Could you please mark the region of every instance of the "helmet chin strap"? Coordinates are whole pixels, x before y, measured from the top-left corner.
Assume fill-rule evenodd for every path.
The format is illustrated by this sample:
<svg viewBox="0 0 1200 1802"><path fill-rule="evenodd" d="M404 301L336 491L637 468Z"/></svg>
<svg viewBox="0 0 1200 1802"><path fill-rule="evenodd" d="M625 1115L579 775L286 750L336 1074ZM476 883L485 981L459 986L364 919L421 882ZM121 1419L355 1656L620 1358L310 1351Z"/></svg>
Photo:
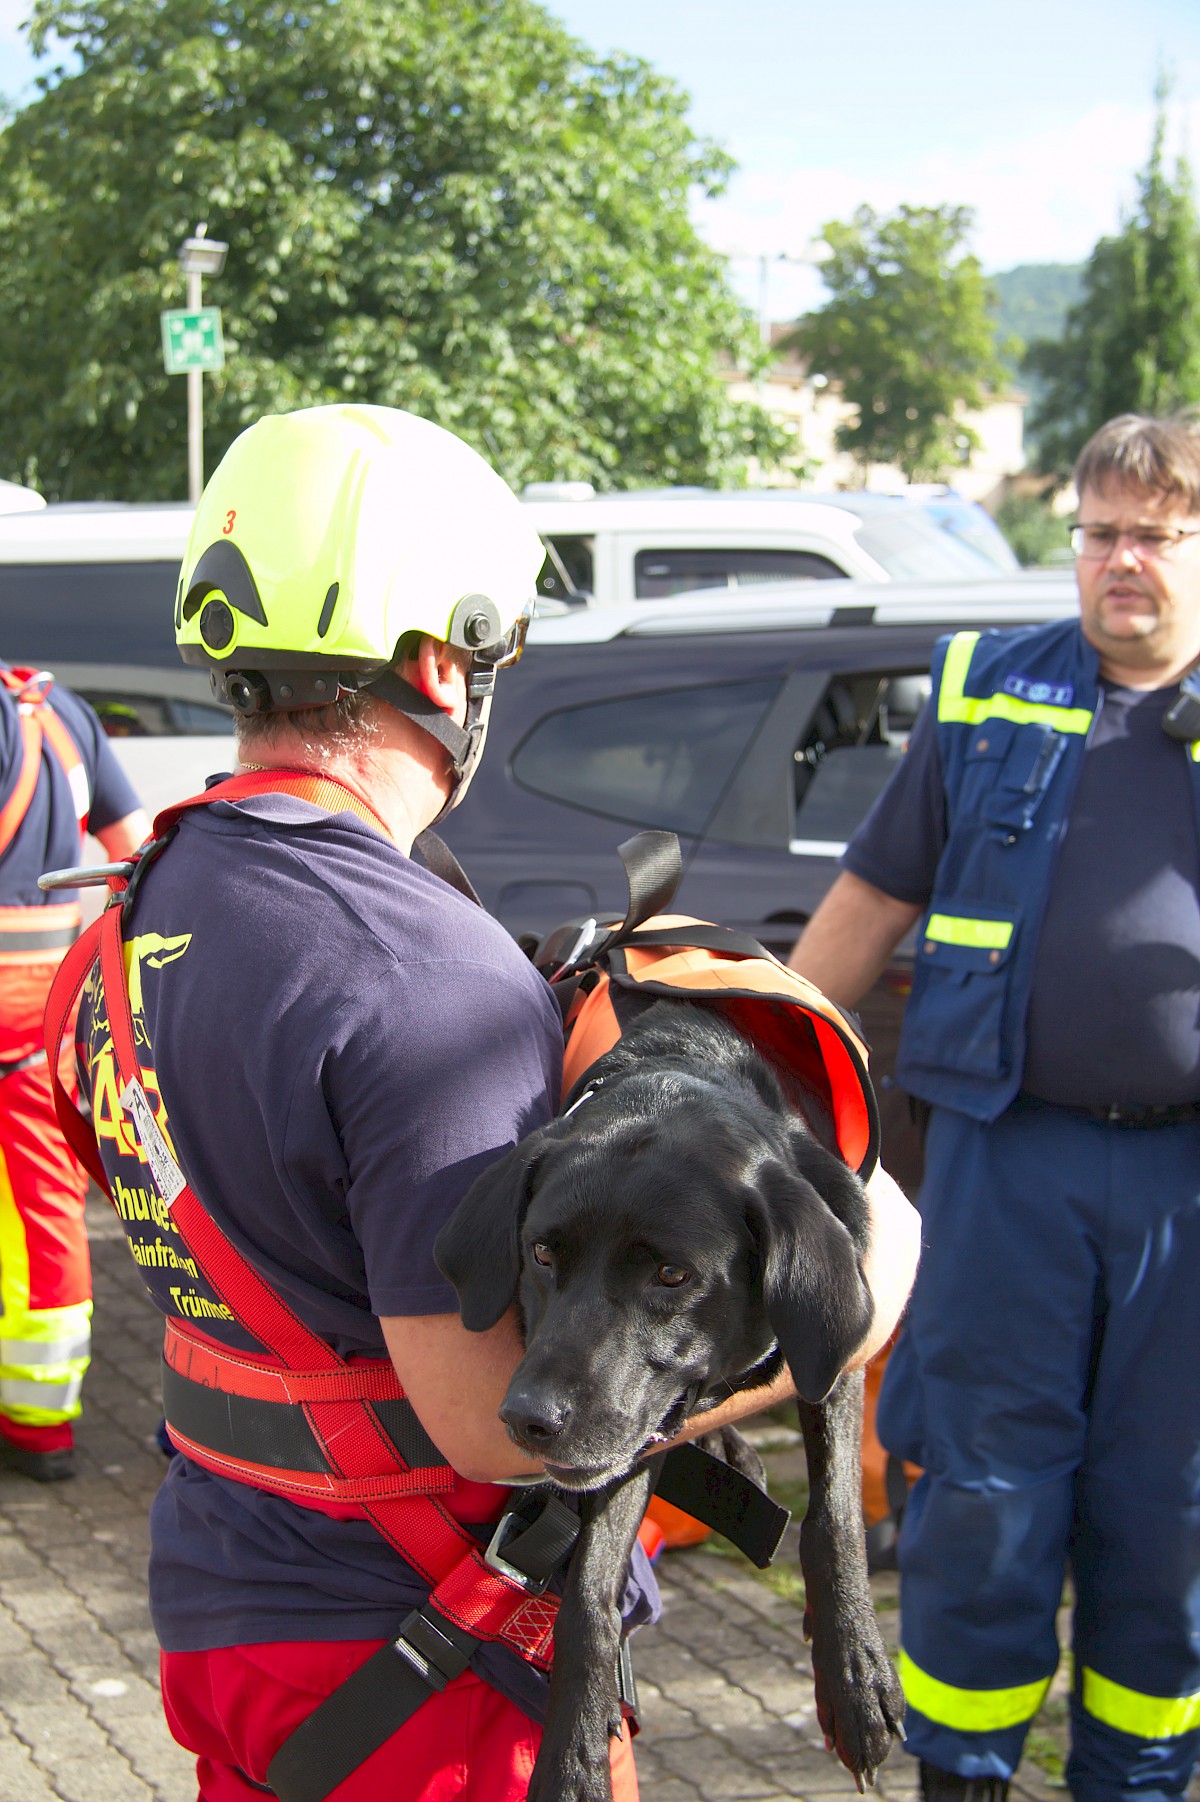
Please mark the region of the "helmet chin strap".
<svg viewBox="0 0 1200 1802"><path fill-rule="evenodd" d="M419 689L393 671L386 671L369 683L368 690L429 734L446 750L450 761L452 788L445 806L437 816L439 821L462 799L473 776L483 747L495 678L494 671L486 666L472 665L468 678L467 721L463 727Z"/></svg>

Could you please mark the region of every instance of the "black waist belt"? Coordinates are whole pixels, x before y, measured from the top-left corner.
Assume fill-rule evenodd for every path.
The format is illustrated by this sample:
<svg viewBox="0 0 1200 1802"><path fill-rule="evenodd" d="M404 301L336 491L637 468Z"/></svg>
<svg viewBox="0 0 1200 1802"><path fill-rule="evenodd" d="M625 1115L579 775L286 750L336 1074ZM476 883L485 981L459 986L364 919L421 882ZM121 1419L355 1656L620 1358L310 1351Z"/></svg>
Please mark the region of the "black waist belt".
<svg viewBox="0 0 1200 1802"><path fill-rule="evenodd" d="M1107 1125L1123 1129L1151 1129L1200 1120L1200 1102L1169 1104L1134 1104L1114 1103L1096 1106L1078 1106L1044 1101L1033 1095L1024 1098L1038 1106L1050 1108Z"/></svg>
<svg viewBox="0 0 1200 1802"><path fill-rule="evenodd" d="M168 1424L197 1446L217 1454L271 1468L313 1472L329 1468L301 1407L235 1395L203 1385L174 1370L164 1359L162 1374L164 1411ZM791 1516L764 1492L729 1465L691 1444L667 1452L656 1488L659 1495L731 1541L760 1568L767 1568L776 1551ZM407 1401L377 1401L370 1404L390 1438L413 1468L445 1464Z"/></svg>
<svg viewBox="0 0 1200 1802"><path fill-rule="evenodd" d="M301 1406L236 1395L200 1384L173 1369L164 1359L162 1366L162 1396L167 1423L198 1446L225 1457L248 1460L273 1469L315 1472L331 1469ZM408 1400L376 1400L368 1404L410 1468L444 1466L445 1459L426 1433Z"/></svg>

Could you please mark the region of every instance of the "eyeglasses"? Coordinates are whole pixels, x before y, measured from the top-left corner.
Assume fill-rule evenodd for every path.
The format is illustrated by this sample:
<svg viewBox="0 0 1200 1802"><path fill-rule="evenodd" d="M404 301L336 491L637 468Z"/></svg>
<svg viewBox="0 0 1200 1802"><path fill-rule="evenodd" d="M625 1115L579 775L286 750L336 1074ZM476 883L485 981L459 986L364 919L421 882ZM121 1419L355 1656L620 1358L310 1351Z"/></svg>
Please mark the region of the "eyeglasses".
<svg viewBox="0 0 1200 1802"><path fill-rule="evenodd" d="M1122 540L1126 541L1139 560L1145 562L1171 557L1186 539L1200 535L1200 527L1167 529L1145 526L1122 529L1110 525L1077 523L1070 527L1070 545L1076 557L1085 560L1107 560Z"/></svg>

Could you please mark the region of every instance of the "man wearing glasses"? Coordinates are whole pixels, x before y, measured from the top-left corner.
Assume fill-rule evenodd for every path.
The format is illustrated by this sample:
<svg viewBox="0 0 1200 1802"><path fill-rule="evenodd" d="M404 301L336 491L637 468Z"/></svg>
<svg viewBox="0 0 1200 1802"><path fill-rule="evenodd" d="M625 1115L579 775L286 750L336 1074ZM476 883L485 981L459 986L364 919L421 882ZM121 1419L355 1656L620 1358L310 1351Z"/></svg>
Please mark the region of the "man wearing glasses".
<svg viewBox="0 0 1200 1802"><path fill-rule="evenodd" d="M1055 1619L1069 1569L1074 1597L1070 1788L1077 1802L1184 1796L1200 1749L1200 1142L1200 688L1191 672L1200 657L1200 425L1121 416L1086 444L1076 468L1078 619L1004 632L960 632L937 647L932 696L902 766L847 850L842 873L795 948L791 962L833 998L853 1006L915 925L914 978L898 1060L898 1080L929 1109L921 1271L881 1397L878 1430L889 1451L922 1467L900 1538L902 1653L909 1739L927 1802L1000 1802L1060 1658Z"/></svg>

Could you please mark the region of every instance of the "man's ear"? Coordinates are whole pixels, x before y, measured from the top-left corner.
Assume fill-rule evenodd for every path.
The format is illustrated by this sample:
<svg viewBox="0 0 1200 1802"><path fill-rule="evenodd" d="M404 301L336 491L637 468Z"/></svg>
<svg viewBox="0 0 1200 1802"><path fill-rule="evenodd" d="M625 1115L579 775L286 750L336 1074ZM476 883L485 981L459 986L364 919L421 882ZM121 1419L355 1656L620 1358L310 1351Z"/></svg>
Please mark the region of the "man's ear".
<svg viewBox="0 0 1200 1802"><path fill-rule="evenodd" d="M402 672L410 682L429 698L434 704L457 720L461 720L465 713L466 695L466 656L455 647L427 635L422 635L417 641L415 652Z"/></svg>
<svg viewBox="0 0 1200 1802"><path fill-rule="evenodd" d="M494 1162L474 1181L434 1242L434 1260L457 1293L462 1321L470 1331L485 1331L496 1323L516 1297L520 1273L519 1236L549 1128L544 1127L532 1133Z"/></svg>
<svg viewBox="0 0 1200 1802"><path fill-rule="evenodd" d="M869 1328L875 1310L852 1237L809 1180L772 1161L759 1174L746 1215L758 1248L765 1309L800 1396L813 1404L822 1401Z"/></svg>

